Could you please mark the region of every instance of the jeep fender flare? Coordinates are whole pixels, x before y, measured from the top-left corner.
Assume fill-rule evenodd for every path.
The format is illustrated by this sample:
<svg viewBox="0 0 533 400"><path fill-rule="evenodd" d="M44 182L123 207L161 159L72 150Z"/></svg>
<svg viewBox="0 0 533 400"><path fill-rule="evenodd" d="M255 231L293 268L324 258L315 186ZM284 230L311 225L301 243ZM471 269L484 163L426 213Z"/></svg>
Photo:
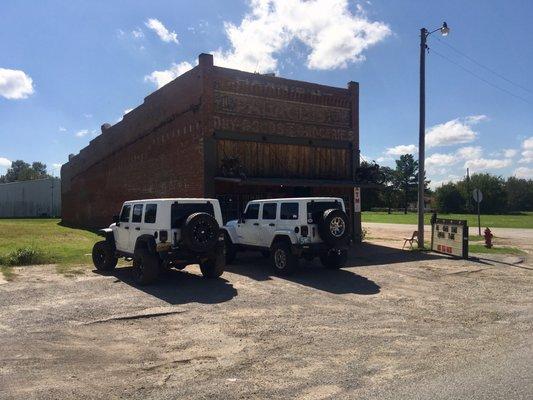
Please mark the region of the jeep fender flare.
<svg viewBox="0 0 533 400"><path fill-rule="evenodd" d="M105 237L105 241L110 245L113 251L116 251L116 247L114 233L112 229L110 228L103 228L105 229L101 229L98 231L102 233L100 234Z"/></svg>
<svg viewBox="0 0 533 400"><path fill-rule="evenodd" d="M143 234L138 237L135 244L134 250L136 250L139 248L145 248L152 254L156 254L156 245L155 240L153 236L148 234Z"/></svg>
<svg viewBox="0 0 533 400"><path fill-rule="evenodd" d="M270 249L276 242L280 241L284 241L288 242L289 245L296 244L296 240L294 232L290 230L276 230L273 239L270 245Z"/></svg>
<svg viewBox="0 0 533 400"><path fill-rule="evenodd" d="M225 226L221 228L220 228L222 233L225 234L227 234L233 244L238 244L237 234L234 227L229 227Z"/></svg>

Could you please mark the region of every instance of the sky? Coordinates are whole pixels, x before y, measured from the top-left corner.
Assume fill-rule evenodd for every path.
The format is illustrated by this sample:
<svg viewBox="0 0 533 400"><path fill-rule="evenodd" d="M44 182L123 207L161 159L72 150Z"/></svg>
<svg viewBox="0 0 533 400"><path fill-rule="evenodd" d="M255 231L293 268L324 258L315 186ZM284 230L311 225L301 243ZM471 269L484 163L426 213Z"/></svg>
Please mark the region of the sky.
<svg viewBox="0 0 533 400"><path fill-rule="evenodd" d="M214 64L260 73L275 72L277 76L343 87L350 81L360 82L360 138L362 159L392 166L400 154L418 152L419 28L437 29L445 20L452 31L444 38L438 31L429 36L426 65L426 169L433 188L445 182L461 179L469 168L471 172L488 172L506 177L533 178L533 55L531 26L533 2L528 0L491 1L487 0L406 1L298 0L181 0L168 1L80 0L59 1L1 0L0 7L0 174L5 173L12 160L43 161L53 175L59 175L60 166L98 135L103 122L116 123L125 113L139 105L148 94L194 66L201 52L214 53Z"/></svg>

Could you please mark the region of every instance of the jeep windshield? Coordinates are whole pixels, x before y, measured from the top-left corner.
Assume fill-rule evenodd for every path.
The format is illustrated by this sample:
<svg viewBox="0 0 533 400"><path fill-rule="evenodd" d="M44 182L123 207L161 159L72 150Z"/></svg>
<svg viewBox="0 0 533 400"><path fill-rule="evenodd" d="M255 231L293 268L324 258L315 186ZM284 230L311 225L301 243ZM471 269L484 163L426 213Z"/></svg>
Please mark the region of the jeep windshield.
<svg viewBox="0 0 533 400"><path fill-rule="evenodd" d="M171 228L176 229L180 228L191 214L199 212L203 212L208 214L214 217L214 209L212 204L208 202L206 203L184 203L174 202L171 207Z"/></svg>
<svg viewBox="0 0 533 400"><path fill-rule="evenodd" d="M307 222L311 224L318 223L323 212L329 209L338 209L342 210L342 206L340 202L336 200L332 200L330 201L312 201L307 203Z"/></svg>

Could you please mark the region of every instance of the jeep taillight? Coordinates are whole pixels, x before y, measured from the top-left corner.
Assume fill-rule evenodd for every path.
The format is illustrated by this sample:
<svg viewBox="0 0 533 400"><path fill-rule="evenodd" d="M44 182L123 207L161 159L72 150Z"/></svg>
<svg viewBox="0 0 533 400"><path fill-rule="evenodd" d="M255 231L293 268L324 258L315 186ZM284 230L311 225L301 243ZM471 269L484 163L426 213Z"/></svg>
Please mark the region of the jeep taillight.
<svg viewBox="0 0 533 400"><path fill-rule="evenodd" d="M160 241L163 243L167 241L168 239L168 232L165 230L160 230L159 233Z"/></svg>
<svg viewBox="0 0 533 400"><path fill-rule="evenodd" d="M306 237L308 236L309 230L309 229L307 225L303 225L302 227L301 225L301 236Z"/></svg>

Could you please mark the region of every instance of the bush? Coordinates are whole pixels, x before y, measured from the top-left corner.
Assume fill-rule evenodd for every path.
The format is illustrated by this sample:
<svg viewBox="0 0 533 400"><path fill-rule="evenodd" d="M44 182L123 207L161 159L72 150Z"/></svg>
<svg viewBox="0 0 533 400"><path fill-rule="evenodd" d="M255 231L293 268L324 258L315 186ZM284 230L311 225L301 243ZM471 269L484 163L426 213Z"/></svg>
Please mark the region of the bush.
<svg viewBox="0 0 533 400"><path fill-rule="evenodd" d="M43 264L49 261L41 250L36 249L32 247L23 247L16 250L8 254L0 259L0 263L5 265L14 266L32 265L39 264Z"/></svg>

